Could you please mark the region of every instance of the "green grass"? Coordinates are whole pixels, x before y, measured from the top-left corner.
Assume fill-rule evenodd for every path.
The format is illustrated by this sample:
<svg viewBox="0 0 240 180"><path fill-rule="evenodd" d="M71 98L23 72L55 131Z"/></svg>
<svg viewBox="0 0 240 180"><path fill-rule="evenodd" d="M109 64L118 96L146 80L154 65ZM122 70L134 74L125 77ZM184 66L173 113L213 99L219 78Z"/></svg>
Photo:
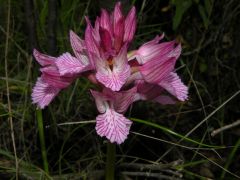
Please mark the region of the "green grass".
<svg viewBox="0 0 240 180"><path fill-rule="evenodd" d="M120 165L125 163L129 164L142 163L156 165L166 164L170 167L154 171L150 169L146 173L159 172L170 177L177 177L176 172L181 174L184 179L206 179L206 177L214 179L238 179L240 175L239 157L239 126L222 132L214 137L210 135L213 130L231 123L239 119L239 94L240 90L239 55L239 4L237 0L229 1L202 1L192 0L189 7L183 8L175 1L163 1L157 0L154 4L149 1L133 1L124 2L124 10L130 9L131 5L135 5L138 12L138 28L135 40L130 49L135 49L145 42L164 32L168 41L176 38L182 43L183 49L181 58L177 64L177 70L190 91L190 99L185 103L181 103L171 106L163 106L150 102L137 102L126 114L133 122L131 132L126 142L120 146L116 146L117 178L122 179L126 178L121 172L131 171ZM106 149L106 141L96 135L94 122L97 112L93 99L88 90L96 87L83 78L79 79L57 97L50 106L42 111L42 117L36 115L36 106L31 104L31 90L39 74L39 66L33 58L29 32L25 14L27 4L16 0L9 1L11 5L9 10L8 1L0 0L0 57L1 61L0 70L0 178L7 179L83 179L102 177L105 169ZM68 36L70 28L83 38L86 25L84 15L94 20L100 11L100 5L111 9L113 3L106 0L101 1L59 0L57 4L56 36L58 56L67 51L72 53ZM39 51L49 53L48 22L48 1L33 0L33 15L36 27L36 37ZM181 160L180 164L170 164L177 160ZM132 171L142 171L136 169ZM134 179L139 178L130 176Z"/></svg>

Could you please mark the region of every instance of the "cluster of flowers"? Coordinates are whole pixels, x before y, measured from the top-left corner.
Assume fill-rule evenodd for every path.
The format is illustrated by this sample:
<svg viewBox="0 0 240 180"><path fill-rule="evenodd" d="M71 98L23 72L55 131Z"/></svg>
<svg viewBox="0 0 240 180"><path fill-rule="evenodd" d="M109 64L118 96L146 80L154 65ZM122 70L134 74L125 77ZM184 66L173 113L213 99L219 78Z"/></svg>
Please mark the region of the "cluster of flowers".
<svg viewBox="0 0 240 180"><path fill-rule="evenodd" d="M43 54L36 50L34 50L33 54L38 63L42 66L40 70L42 74L38 79L33 89L32 96L33 103L37 104L39 108L43 108L48 105L61 90L69 86L75 80L80 77L84 76L100 87L101 91L90 90L100 114L96 118L96 131L101 137L105 137L113 143L121 144L127 138L132 122L123 115L132 103L139 100L149 100L157 102L161 104L174 104L176 100L185 101L188 97L188 89L181 81L174 68L176 61L179 57L181 52L181 45L175 41L165 42L160 42L165 35L157 36L152 40L142 45L139 49L128 52L129 45L133 39L136 28L136 11L134 6L125 17L123 14L120 1L115 6L113 13L109 13L103 9L99 18L98 16L93 27L88 18L86 18L87 26L84 41L72 31L70 31L70 40L74 56L67 52L58 57L54 57Z"/></svg>

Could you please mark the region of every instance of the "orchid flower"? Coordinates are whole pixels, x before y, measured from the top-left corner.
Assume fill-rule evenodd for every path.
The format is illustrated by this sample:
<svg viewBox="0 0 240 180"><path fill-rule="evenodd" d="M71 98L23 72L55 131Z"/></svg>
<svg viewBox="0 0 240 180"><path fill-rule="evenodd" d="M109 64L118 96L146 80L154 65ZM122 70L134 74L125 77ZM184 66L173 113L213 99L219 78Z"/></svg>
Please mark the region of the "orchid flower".
<svg viewBox="0 0 240 180"><path fill-rule="evenodd" d="M67 52L58 57L54 57L46 55L34 50L33 54L38 63L42 66L40 70L42 74L38 79L33 89L32 96L33 103L37 104L42 109L46 107L62 89L67 88L75 79L86 76L90 81L98 86L99 91L91 90L91 93L94 98L98 110L100 114L96 118L96 133L102 137L106 137L110 142L120 144L124 142L128 135L132 122L123 115L132 103L141 100L148 100L159 103L163 105L176 103L177 100L184 101L188 99L188 88L183 83L175 71L175 64L181 53L181 45L175 41L163 42L164 34L157 36L152 40L140 46L137 50L129 51L129 46L133 39L136 29L136 10L134 6L125 17L122 12L120 2L118 2L112 13L102 9L100 17L97 17L93 27L87 16L86 18L87 26L85 32L84 40L72 31L70 31L70 42L73 50L74 56Z"/></svg>

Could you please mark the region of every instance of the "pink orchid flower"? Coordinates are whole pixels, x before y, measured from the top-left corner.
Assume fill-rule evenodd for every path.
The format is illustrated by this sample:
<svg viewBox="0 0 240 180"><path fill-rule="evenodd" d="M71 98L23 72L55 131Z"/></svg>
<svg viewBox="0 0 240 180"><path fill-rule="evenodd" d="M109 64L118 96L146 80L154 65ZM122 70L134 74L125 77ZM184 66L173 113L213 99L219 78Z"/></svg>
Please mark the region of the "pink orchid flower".
<svg viewBox="0 0 240 180"><path fill-rule="evenodd" d="M77 78L84 76L99 87L100 92L91 90L91 93L94 98L99 114L96 119L96 133L102 137L106 137L110 142L120 144L124 142L128 135L132 122L123 115L132 103L141 100L148 100L157 102L163 105L176 103L177 100L184 101L188 99L188 88L184 85L174 69L176 62L181 53L181 45L175 41L165 42L161 42L165 35L159 36L139 47L139 49L128 52L129 45L133 39L136 29L136 11L134 6L125 17L121 10L121 3L119 2L115 5L114 12L110 13L103 9L99 18L98 16L93 27L87 17L86 19L87 25L85 33L85 39L83 40L70 30L70 42L73 50L74 56L69 53L64 53L58 57L54 57L46 55L34 50L34 57L42 67L40 70L42 74L38 79L33 89L32 96L33 103L35 103L41 108L46 107L62 89L66 88Z"/></svg>

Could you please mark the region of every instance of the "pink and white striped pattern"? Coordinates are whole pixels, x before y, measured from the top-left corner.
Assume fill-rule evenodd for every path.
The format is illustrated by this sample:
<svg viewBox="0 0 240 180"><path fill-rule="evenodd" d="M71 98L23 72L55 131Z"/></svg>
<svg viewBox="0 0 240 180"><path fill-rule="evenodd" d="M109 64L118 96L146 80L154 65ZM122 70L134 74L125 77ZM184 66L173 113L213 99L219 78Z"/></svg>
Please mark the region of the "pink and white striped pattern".
<svg viewBox="0 0 240 180"><path fill-rule="evenodd" d="M127 60L127 55L126 46L123 46L123 47L119 53L118 56L114 57L112 61L113 65L109 65L108 61L101 59L97 59L96 64L96 71L97 69L96 77L100 83L101 82L105 87L107 87L114 91L119 91L124 84L126 83L127 79L130 75L131 74L131 70Z"/></svg>
<svg viewBox="0 0 240 180"><path fill-rule="evenodd" d="M63 54L57 58L56 65L58 69L61 76L68 74L72 74L73 75L81 73L87 70L87 68L86 68L88 64L84 64L88 61L86 56L80 56L79 54L79 58L72 57L70 53L65 53ZM82 59L79 59L80 58Z"/></svg>
<svg viewBox="0 0 240 180"><path fill-rule="evenodd" d="M163 87L165 89L171 94L177 98L178 100L183 101L187 100L188 98L188 87L184 85L179 77L176 73L172 72L164 79L164 80L159 83L159 86Z"/></svg>
<svg viewBox="0 0 240 180"><path fill-rule="evenodd" d="M123 116L123 115L116 112L112 109L107 109L107 111L103 114L97 116L96 121L96 128L95 126L96 131L101 137L105 137L110 140L111 143L115 143L120 144L124 142L128 135L132 122Z"/></svg>
<svg viewBox="0 0 240 180"><path fill-rule="evenodd" d="M32 91L32 101L33 103L38 105L38 107L42 109L48 105L56 96L59 93L60 89L52 86L47 83L46 83L40 78L39 77Z"/></svg>

